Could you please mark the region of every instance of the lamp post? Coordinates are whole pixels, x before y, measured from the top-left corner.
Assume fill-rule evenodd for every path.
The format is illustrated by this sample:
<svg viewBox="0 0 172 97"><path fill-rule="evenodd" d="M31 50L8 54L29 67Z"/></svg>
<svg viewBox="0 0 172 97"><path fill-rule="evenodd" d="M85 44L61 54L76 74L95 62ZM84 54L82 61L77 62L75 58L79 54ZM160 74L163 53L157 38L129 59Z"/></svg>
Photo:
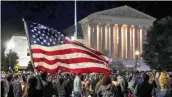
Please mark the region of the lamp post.
<svg viewBox="0 0 172 97"><path fill-rule="evenodd" d="M12 51L15 46L14 42L11 41L7 43L7 47L9 50L9 61L8 59L9 63L8 66L9 64L9 70L10 70L14 71L12 69Z"/></svg>
<svg viewBox="0 0 172 97"><path fill-rule="evenodd" d="M138 58L140 53L138 50L135 52L136 60L135 65L135 69L137 69L138 62Z"/></svg>

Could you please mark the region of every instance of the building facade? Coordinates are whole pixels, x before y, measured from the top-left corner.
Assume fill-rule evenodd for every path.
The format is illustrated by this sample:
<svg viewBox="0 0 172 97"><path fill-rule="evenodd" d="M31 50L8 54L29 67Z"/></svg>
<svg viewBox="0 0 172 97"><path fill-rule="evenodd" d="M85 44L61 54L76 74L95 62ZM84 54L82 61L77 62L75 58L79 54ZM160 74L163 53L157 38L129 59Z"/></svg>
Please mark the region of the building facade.
<svg viewBox="0 0 172 97"><path fill-rule="evenodd" d="M28 65L28 63L31 59L29 51L29 48L27 39L26 35L17 34L19 35L15 34L17 35L13 35L9 42L12 43L13 43L14 46L12 47L14 48L6 48L5 53L4 51L5 55L6 56L10 51L10 49L11 49L12 52L16 52L19 58L18 61L18 65L23 69L25 69Z"/></svg>
<svg viewBox="0 0 172 97"><path fill-rule="evenodd" d="M135 51L139 52L139 55L141 55L143 51L143 43L146 38L148 28L152 25L156 18L153 17L134 9L128 6L123 6L115 8L102 11L91 14L78 22L77 29L78 33L77 34L80 42L82 42L88 46L93 48L103 53L105 52L103 51L108 51L109 53L108 57L109 56L114 60L120 60L128 67L133 67L136 59L139 60L140 66L143 68L148 68L143 61L141 57L136 58ZM29 52L28 48L27 37L25 36L13 36L11 40L9 41L14 41L15 45L14 51L19 55L19 65L22 66L26 66L28 62L29 60L30 62L30 56L28 56L28 52ZM71 36L74 31L74 26L72 26L63 31L68 35ZM5 54L9 53L9 49L5 49Z"/></svg>
<svg viewBox="0 0 172 97"><path fill-rule="evenodd" d="M116 8L110 9L103 11L94 13L86 17L77 24L81 26L80 28L78 25L79 32L80 30L79 34L82 33L83 40L84 44L100 51L103 53L104 51L108 51L111 57L115 60L121 60L127 65L131 65L135 64L136 57L135 52L138 51L140 56L142 54L143 44L144 40L146 40L147 30L153 23L156 19L153 17L134 9L128 6L122 6ZM140 64L145 64L142 60L142 58L138 57ZM71 26L70 28L65 30L67 33L67 31L71 31Z"/></svg>

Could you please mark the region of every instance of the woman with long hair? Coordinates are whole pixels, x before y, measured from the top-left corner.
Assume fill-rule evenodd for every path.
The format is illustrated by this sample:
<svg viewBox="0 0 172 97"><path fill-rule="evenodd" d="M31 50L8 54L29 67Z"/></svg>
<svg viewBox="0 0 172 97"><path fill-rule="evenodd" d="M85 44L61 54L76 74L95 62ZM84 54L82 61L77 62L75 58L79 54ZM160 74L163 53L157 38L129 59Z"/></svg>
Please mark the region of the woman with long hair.
<svg viewBox="0 0 172 97"><path fill-rule="evenodd" d="M39 94L38 90L36 89L37 85L37 78L35 76L31 76L28 81L28 84L25 89L23 97L42 97L40 95L42 94Z"/></svg>
<svg viewBox="0 0 172 97"><path fill-rule="evenodd" d="M156 97L171 97L172 93L171 95L171 90L170 83L171 79L169 77L167 72L163 71L163 73L162 71L159 77L159 80L160 90L156 95Z"/></svg>

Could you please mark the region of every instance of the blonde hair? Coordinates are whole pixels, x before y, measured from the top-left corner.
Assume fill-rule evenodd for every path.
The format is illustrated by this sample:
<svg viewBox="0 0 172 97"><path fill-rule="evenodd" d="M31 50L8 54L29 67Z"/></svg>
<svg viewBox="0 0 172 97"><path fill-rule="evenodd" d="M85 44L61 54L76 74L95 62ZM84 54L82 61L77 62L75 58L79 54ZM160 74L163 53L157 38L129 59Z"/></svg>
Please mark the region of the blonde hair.
<svg viewBox="0 0 172 97"><path fill-rule="evenodd" d="M162 72L161 73L159 77L159 84L161 88L162 89L167 88L168 81L169 77L168 79L168 73L164 71Z"/></svg>
<svg viewBox="0 0 172 97"><path fill-rule="evenodd" d="M147 81L151 84L153 84L153 83L155 79L154 74L151 72L146 73L149 75L149 81Z"/></svg>

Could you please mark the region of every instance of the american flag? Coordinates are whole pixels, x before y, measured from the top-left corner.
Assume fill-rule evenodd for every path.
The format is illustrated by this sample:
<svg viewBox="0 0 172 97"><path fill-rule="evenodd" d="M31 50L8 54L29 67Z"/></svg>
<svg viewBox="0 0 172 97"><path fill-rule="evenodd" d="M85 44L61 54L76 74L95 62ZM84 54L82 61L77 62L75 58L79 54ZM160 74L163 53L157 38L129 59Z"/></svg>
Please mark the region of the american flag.
<svg viewBox="0 0 172 97"><path fill-rule="evenodd" d="M44 71L50 73L56 73L60 70L68 72L79 73L90 73L95 72L104 73L108 74L110 72L108 68L107 67L108 61L107 57L102 54L99 52L93 49L88 47L81 43L72 41L66 36L63 33L59 32L56 30L37 23L27 23L27 31L31 48L31 52L33 59L32 59L34 63L35 68L41 71Z"/></svg>

